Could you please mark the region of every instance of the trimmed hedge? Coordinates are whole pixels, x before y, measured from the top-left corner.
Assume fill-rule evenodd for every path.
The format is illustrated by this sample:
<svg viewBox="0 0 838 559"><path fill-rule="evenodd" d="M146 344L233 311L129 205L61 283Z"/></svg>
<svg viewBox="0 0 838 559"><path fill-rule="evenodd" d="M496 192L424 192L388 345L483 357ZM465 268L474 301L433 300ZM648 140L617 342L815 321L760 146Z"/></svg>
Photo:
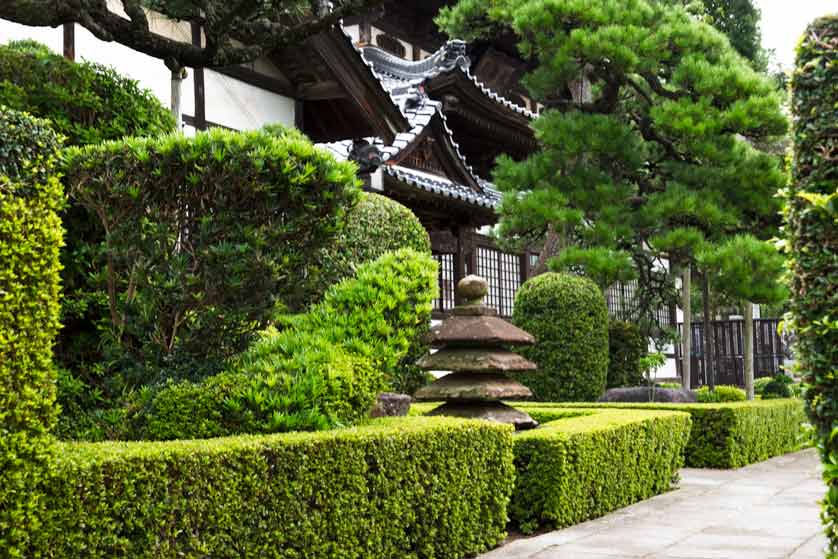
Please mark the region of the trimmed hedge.
<svg viewBox="0 0 838 559"><path fill-rule="evenodd" d="M801 400L786 400L753 401L713 404L597 404L578 403L558 404L519 404L520 408L528 412L540 406L583 408L649 409L688 412L692 418L690 440L685 452L686 466L700 468L737 468L800 449L802 425L806 420Z"/></svg>
<svg viewBox="0 0 838 559"><path fill-rule="evenodd" d="M838 377L835 372L838 361L838 323L835 312L838 307L838 170L835 159L838 146L838 15L817 19L807 29L798 47L796 69L792 78L792 111L794 115L792 181L786 199L786 225L784 229L790 258L792 300L790 306L792 318L790 326L797 335L796 354L807 387L805 395L809 416L815 428L822 459L825 465L824 478L829 488L823 504L823 518L831 552L838 554L838 456Z"/></svg>
<svg viewBox="0 0 838 559"><path fill-rule="evenodd" d="M330 289L322 302L305 314L292 318L281 332L269 332L235 360L230 372L211 377L200 384L184 383L167 385L154 399L146 415L147 429L141 432L143 438L163 439L208 437L244 433L315 430L353 423L366 416L376 397L387 385L386 372L391 371L408 350L410 342L429 320L437 283L437 266L431 256L404 249L360 266L355 278L344 280Z"/></svg>
<svg viewBox="0 0 838 559"><path fill-rule="evenodd" d="M609 345L609 358L606 388L629 387L638 386L644 383L644 375L641 366L641 358L648 352L648 344L637 325L627 321L611 320L608 327Z"/></svg>
<svg viewBox="0 0 838 559"><path fill-rule="evenodd" d="M101 327L108 368L124 373L123 382L128 388L172 377L197 379L218 372L226 359L242 351L283 307L298 307L302 296L300 290L310 262L341 226L345 207L353 205L359 193L353 164L339 162L298 135L276 137L264 132L235 133L216 129L188 138L178 134L150 139L132 139L67 150L65 180L72 197L94 217L106 233L104 240L89 247L96 290L106 298L108 311Z"/></svg>
<svg viewBox="0 0 838 559"><path fill-rule="evenodd" d="M505 536L508 503L514 480L511 427L486 422L439 418L400 418L375 421L370 426L311 434L295 434L162 443L60 443L55 475L43 485L52 506L30 556L103 558L238 557L390 559L396 557L460 559L497 545Z"/></svg>
<svg viewBox="0 0 838 559"><path fill-rule="evenodd" d="M690 417L685 413L639 410L600 410L592 410L587 416L559 420L543 425L538 429L517 433L514 439L514 449L517 474L510 510L510 518L526 533L542 528L560 528L601 516L609 512L669 490L683 464L683 457L690 431Z"/></svg>
<svg viewBox="0 0 838 559"><path fill-rule="evenodd" d="M62 188L53 171L53 165L61 140L49 127L47 122L0 106L0 550L3 557L22 557L27 538L39 527L38 513L43 502L36 488L51 456L51 440L48 433L55 420L55 370L52 363L52 346L59 327L59 252L64 234L57 212L64 203Z"/></svg>
<svg viewBox="0 0 838 559"><path fill-rule="evenodd" d="M538 365L538 371L515 376L518 380L531 389L536 399L544 401L596 401L605 390L608 366L608 317L605 299L600 289L590 280L569 274L545 273L526 281L516 294L513 313L513 323L536 337L536 345L519 350L521 354Z"/></svg>

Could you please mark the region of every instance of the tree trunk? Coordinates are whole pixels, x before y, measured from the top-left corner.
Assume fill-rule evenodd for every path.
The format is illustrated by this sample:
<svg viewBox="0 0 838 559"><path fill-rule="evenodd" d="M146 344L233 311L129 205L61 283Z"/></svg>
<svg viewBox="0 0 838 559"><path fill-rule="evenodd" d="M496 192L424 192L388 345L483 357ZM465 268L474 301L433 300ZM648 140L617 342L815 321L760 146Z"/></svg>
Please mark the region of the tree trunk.
<svg viewBox="0 0 838 559"><path fill-rule="evenodd" d="M743 324L743 343L744 365L744 377L746 394L748 400L754 400L754 356L753 345L754 333L753 304L749 301L743 301L743 315L744 319Z"/></svg>
<svg viewBox="0 0 838 559"><path fill-rule="evenodd" d="M692 341L691 288L691 266L687 264L683 268L682 285L682 301L683 321L682 344L682 387L686 390L691 389L691 363Z"/></svg>
<svg viewBox="0 0 838 559"><path fill-rule="evenodd" d="M712 330L710 304L710 285L709 274L705 273L703 279L703 318L704 358L705 381L711 390L715 389L715 373L713 365L712 352L713 345L712 342L713 335Z"/></svg>

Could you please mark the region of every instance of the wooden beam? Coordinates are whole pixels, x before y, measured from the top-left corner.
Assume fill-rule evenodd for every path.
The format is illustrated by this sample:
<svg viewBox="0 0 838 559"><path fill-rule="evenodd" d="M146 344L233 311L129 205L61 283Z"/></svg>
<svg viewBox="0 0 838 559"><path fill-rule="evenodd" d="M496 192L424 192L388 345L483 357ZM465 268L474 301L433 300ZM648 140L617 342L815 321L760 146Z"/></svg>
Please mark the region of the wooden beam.
<svg viewBox="0 0 838 559"><path fill-rule="evenodd" d="M195 128L199 130L207 130L206 111L205 77L203 68L193 68L195 122ZM202 46L202 34L200 24L193 22L191 24L192 41L193 45Z"/></svg>
<svg viewBox="0 0 838 559"><path fill-rule="evenodd" d="M239 80L248 84L282 96L291 97L297 97L296 92L292 86L284 80L263 74L242 66L226 66L228 67L213 68L213 71Z"/></svg>
<svg viewBox="0 0 838 559"><path fill-rule="evenodd" d="M316 100L324 100L343 99L347 97L345 89L336 81L325 81L298 87L297 92L300 99L313 101Z"/></svg>

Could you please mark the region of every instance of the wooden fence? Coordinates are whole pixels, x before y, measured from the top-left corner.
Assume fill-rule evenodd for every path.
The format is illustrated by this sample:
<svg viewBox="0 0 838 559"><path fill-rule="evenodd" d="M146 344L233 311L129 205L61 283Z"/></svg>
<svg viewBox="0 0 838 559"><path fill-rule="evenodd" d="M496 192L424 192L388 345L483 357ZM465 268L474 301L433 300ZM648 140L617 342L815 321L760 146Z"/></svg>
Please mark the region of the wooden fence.
<svg viewBox="0 0 838 559"><path fill-rule="evenodd" d="M744 386L743 320L739 320L711 321L713 337L712 363L715 374L715 384ZM782 371L783 361L790 357L787 340L778 333L779 319L754 319L754 369L756 378L774 375ZM699 322L692 324L691 383L693 388L709 384L704 364L704 347L703 324ZM680 342L676 347L676 361L679 377L682 371L682 348ZM678 323L679 334L683 335L683 323Z"/></svg>

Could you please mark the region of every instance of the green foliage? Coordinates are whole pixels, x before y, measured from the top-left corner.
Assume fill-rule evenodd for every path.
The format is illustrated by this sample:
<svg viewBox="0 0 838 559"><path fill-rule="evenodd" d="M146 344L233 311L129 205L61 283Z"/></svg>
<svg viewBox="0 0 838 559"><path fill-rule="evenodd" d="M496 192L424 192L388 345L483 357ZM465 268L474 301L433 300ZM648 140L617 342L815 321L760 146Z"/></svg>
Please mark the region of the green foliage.
<svg viewBox="0 0 838 559"><path fill-rule="evenodd" d="M39 526L39 512L45 502L37 488L51 455L51 439L48 433L55 420L55 372L52 362L52 346L59 327L59 251L63 241L63 230L57 213L64 203L62 188L52 168L61 142L45 121L0 106L0 547L5 557L24 557L25 542Z"/></svg>
<svg viewBox="0 0 838 559"><path fill-rule="evenodd" d="M342 281L327 291L324 299L307 313L290 319L283 330L268 332L235 360L230 371L210 378L199 384L187 382L168 385L154 398L147 413L148 421L143 437L157 439L213 437L228 434L322 429L356 422L367 415L378 393L386 389L387 373L392 371L406 353L417 332L429 322L437 281L435 261L428 255L404 249L359 266L356 277Z"/></svg>
<svg viewBox="0 0 838 559"><path fill-rule="evenodd" d="M835 373L838 360L838 257L838 169L834 154L838 152L838 69L838 15L817 20L806 31L797 52L797 67L792 80L792 109L795 116L794 135L793 181L786 198L785 242L791 257L791 327L798 337L796 355L807 386L806 395L809 416L815 428L818 444L825 467L824 478L829 488L823 506L823 517L832 553L838 553L838 464L838 380Z"/></svg>
<svg viewBox="0 0 838 559"><path fill-rule="evenodd" d="M661 388L679 390L683 387L680 383L667 382L663 382L665 383L657 383L657 387Z"/></svg>
<svg viewBox="0 0 838 559"><path fill-rule="evenodd" d="M44 485L51 507L29 556L105 558L120 557L167 558L171 557L380 558L404 557L450 559L472 556L498 544L505 536L508 502L514 481L511 428L503 425L438 418L402 418L377 421L368 426L327 432L160 443L60 443L56 472Z"/></svg>
<svg viewBox="0 0 838 559"><path fill-rule="evenodd" d="M692 427L689 442L685 452L686 466L697 468L737 468L796 450L800 447L800 435L806 418L800 400L785 399L783 400L734 402L713 404L582 404L553 404L557 407L590 408L651 409L688 412L692 417ZM521 404L521 409L528 411L532 408L548 404Z"/></svg>
<svg viewBox="0 0 838 559"><path fill-rule="evenodd" d="M767 63L767 55L762 47L761 40L761 34L759 26L761 16L760 11L754 4L752 0L701 0L708 20L711 24L728 37L732 46L758 70L764 70Z"/></svg>
<svg viewBox="0 0 838 559"><path fill-rule="evenodd" d="M519 375L518 379L531 389L536 399L558 401L593 401L600 397L606 386L608 366L608 316L604 297L599 288L588 279L567 274L546 273L535 277L524 283L516 295L513 313L513 322L537 338L534 346L521 349L520 353L538 365L538 371Z"/></svg>
<svg viewBox="0 0 838 559"><path fill-rule="evenodd" d="M345 278L352 277L360 264L374 260L385 253L405 248L412 249L418 252L430 254L430 242L427 232L411 210L393 200L374 193L364 193L357 205L347 212L345 223L332 242L321 250L318 260L320 267L316 280L307 290L306 295L312 303L319 301L330 286Z"/></svg>
<svg viewBox="0 0 838 559"><path fill-rule="evenodd" d="M778 158L754 147L785 133L787 124L781 109L781 96L770 79L758 73L732 48L726 37L676 3L653 0L554 1L532 0L461 0L456 6L444 8L436 21L450 35L468 39L514 33L522 58L532 61L533 70L523 79L532 97L546 107L533 125L541 149L523 161L500 157L493 178L504 195L500 209L499 235L514 244L535 244L557 236L559 245L577 247L558 256L552 266L586 274L603 286L622 277L638 277L636 321L646 337L661 338L653 314L675 301L674 276L659 273L659 258L691 263L697 250L737 232L752 232L761 238L772 237L779 203L773 194L787 182Z"/></svg>
<svg viewBox="0 0 838 559"><path fill-rule="evenodd" d="M699 266L711 274L712 285L721 286L726 294L736 299L757 303L778 303L788 298L788 292L781 279L785 264L785 260L775 247L750 235L738 235L717 245L706 247L696 255Z"/></svg>
<svg viewBox="0 0 838 559"><path fill-rule="evenodd" d="M535 430L521 432L515 436L515 460L517 475L510 510L511 519L526 533L545 527L558 528L588 520L669 490L683 462L684 450L690 434L690 419L688 414L640 410L600 410L590 415L548 423ZM552 408L547 404L531 409L541 411Z"/></svg>
<svg viewBox="0 0 838 559"><path fill-rule="evenodd" d="M788 378L781 374L774 377L762 387L761 395L764 400L773 399L789 398L793 396L791 388L792 383L784 380Z"/></svg>
<svg viewBox="0 0 838 559"><path fill-rule="evenodd" d="M746 395L745 391L735 386L723 385L718 385L712 390L707 386L703 386L695 391L698 403L714 403L729 402L746 401Z"/></svg>
<svg viewBox="0 0 838 559"><path fill-rule="evenodd" d="M302 300L301 283L310 262L341 226L345 207L353 204L358 194L353 165L339 162L298 136L278 138L262 132L236 133L216 129L190 138L174 135L153 139L132 139L67 150L65 172L70 194L97 222L107 235L86 249L92 256L91 290L104 294L109 312L100 325L108 366L125 374L118 385L131 387L170 377L199 378L218 371L225 360L241 351L274 316L278 307L298 308Z"/></svg>
<svg viewBox="0 0 838 559"><path fill-rule="evenodd" d="M84 145L131 136L151 136L172 132L176 128L171 112L161 105L150 91L141 89L136 82L120 75L111 68L88 62L76 63L50 51L46 46L30 41L21 41L0 45L0 104L49 120L53 128L66 137L68 145Z"/></svg>
<svg viewBox="0 0 838 559"><path fill-rule="evenodd" d="M374 260L387 252L403 249L411 249L421 253L430 254L430 241L426 230L411 210L395 201L374 193L364 193L357 205L348 212L343 226L330 244L322 249L317 259L318 269L310 269L308 278L312 280L305 293L308 302L312 304L320 300L329 286L354 275L359 265ZM415 366L415 361L427 352L428 346L420 340L427 330L423 327L411 343L410 351L392 372L392 390L410 394L427 383L427 373Z"/></svg>
<svg viewBox="0 0 838 559"><path fill-rule="evenodd" d="M644 376L641 367L641 359L647 352L648 342L643 336L640 330L635 324L625 321L611 320L608 328L609 342L609 358L606 388L638 386L644 382Z"/></svg>

